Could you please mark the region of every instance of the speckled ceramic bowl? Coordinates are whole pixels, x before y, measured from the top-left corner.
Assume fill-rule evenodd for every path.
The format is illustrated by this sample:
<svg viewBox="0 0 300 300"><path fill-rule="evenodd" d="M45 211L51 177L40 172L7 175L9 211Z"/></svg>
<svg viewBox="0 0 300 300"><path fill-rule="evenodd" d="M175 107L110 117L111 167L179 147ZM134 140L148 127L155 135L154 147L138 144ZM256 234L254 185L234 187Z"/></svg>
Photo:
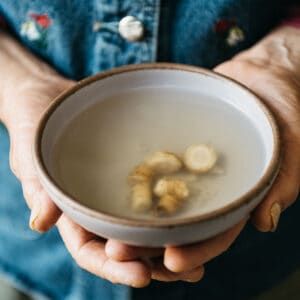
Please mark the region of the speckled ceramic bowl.
<svg viewBox="0 0 300 300"><path fill-rule="evenodd" d="M280 160L280 147L278 130L273 117L269 111L255 95L246 88L229 79L207 70L183 65L157 63L159 64L133 65L119 68L87 78L57 97L56 101L50 106L39 123L34 146L34 158L37 172L43 186L60 209L77 223L88 230L102 237L120 240L130 244L154 247L168 245L178 245L196 242L209 238L230 228L248 215L261 201L269 189L278 172ZM59 185L52 172L53 148L58 136L71 118L88 107L106 98L113 92L121 93L129 88L150 86L158 89L164 86L182 87L188 90L194 90L201 96L204 90L219 101L219 105L229 104L245 115L256 128L261 140L264 158L264 164L255 181L246 192L214 210L174 219L166 218L154 219L136 219L99 210L94 210L84 205L69 194L63 187Z"/></svg>

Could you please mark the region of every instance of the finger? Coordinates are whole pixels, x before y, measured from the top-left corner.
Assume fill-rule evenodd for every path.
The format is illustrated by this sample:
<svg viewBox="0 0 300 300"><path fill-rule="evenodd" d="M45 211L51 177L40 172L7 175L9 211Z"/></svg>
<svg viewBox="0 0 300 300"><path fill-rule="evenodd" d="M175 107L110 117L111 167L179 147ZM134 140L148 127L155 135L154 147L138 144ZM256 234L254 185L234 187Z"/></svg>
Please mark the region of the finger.
<svg viewBox="0 0 300 300"><path fill-rule="evenodd" d="M121 242L112 239L107 241L105 248L106 255L114 260L123 261L133 260L146 257L155 257L163 255L165 249L161 248L153 248L139 247L127 245Z"/></svg>
<svg viewBox="0 0 300 300"><path fill-rule="evenodd" d="M23 180L22 184L24 197L28 204L31 209L31 213L29 223L30 229L40 232L44 232L51 228L56 222L61 214L61 212L59 209L51 199L41 185L38 179L32 178L33 179Z"/></svg>
<svg viewBox="0 0 300 300"><path fill-rule="evenodd" d="M12 149L12 153L13 157L11 160L16 162L13 166L16 174L21 181L24 197L28 205L32 209L29 223L31 228L39 232L45 232L54 225L60 216L61 212L50 198L42 187L37 177L32 157L32 150L34 130L33 125L28 125L28 127L17 128L11 133L13 142Z"/></svg>
<svg viewBox="0 0 300 300"><path fill-rule="evenodd" d="M282 166L279 174L276 180L268 194L261 204L257 207L252 216L252 220L257 229L263 232L274 231L276 230L280 217L281 212L289 206L296 200L299 193L300 179L300 157L299 159L300 148L293 140L289 144L285 143L285 150L286 152L283 157Z"/></svg>
<svg viewBox="0 0 300 300"><path fill-rule="evenodd" d="M32 149L34 141L35 130L39 119L46 108L51 102L53 98L63 90L74 84L74 83L56 76L50 76L44 81L40 80L34 82L34 86L26 84L21 85L22 93L15 94L15 98L20 101L11 101L6 112L6 118L5 122L9 132L11 144L10 149L10 165L13 172L21 182L24 196L28 205L32 210L30 220L30 227L35 230L42 232L48 230L57 220L61 214L59 210L51 200L39 183L33 161L32 156ZM11 97L14 98L14 92Z"/></svg>
<svg viewBox="0 0 300 300"><path fill-rule="evenodd" d="M152 279L160 281L169 282L182 280L181 281L193 282L197 282L201 280L204 275L204 267L200 266L192 270L187 272L177 273L172 272L166 268L163 264L163 262L161 259L154 261L152 267Z"/></svg>
<svg viewBox="0 0 300 300"><path fill-rule="evenodd" d="M164 260L164 264L170 271L175 272L187 272L192 270L204 264L227 250L239 234L247 221L243 220L232 228L224 233L220 234L215 237L205 241L192 245L183 246L179 247L167 247L165 251Z"/></svg>
<svg viewBox="0 0 300 300"><path fill-rule="evenodd" d="M114 283L118 283L136 287L143 287L149 284L151 280L151 272L148 266L144 263L140 261L121 262L115 261L106 256L104 248L105 246L105 241L88 232L64 215L62 215L57 223L58 228L66 246L72 256L80 267L98 276L108 280Z"/></svg>

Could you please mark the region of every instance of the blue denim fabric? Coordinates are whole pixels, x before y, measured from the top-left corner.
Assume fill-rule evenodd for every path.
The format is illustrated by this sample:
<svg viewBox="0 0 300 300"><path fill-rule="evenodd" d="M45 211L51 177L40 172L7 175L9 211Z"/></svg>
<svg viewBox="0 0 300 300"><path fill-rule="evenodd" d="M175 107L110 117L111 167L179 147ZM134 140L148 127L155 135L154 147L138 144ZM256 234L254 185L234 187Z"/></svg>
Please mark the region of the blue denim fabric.
<svg viewBox="0 0 300 300"><path fill-rule="evenodd" d="M0 0L0 12L4 17L11 29L23 44L47 61L66 76L78 79L120 65L155 61L162 60L211 67L231 57L238 52L250 46L275 26L283 15L286 1L280 0L267 1L263 0L135 0L75 0L71 1L51 0L40 1L36 0ZM145 27L145 38L138 42L128 42L121 37L118 32L118 20L127 15L133 15L140 19ZM233 22L236 26L244 32L244 40L231 47L226 42L229 28L223 32L217 32L215 26L220 21ZM42 38L35 40L23 34L21 29L25 22L33 22L42 33ZM46 15L52 21L48 28L42 30L31 14ZM96 22L101 22L99 30L92 30ZM158 25L160 33L158 37Z"/></svg>
<svg viewBox="0 0 300 300"><path fill-rule="evenodd" d="M2 14L12 30L22 43L46 60L64 75L77 79L120 65L155 61L156 57L159 10L159 0L134 1L102 0L76 0L72 1L48 0L39 1L35 0L0 0L0 15ZM132 15L142 20L145 27L145 36L142 41L135 43L129 43L118 34L118 20L127 15ZM27 21L37 24L31 16L33 14L46 14L51 21L50 26L44 30L41 39L35 40L21 33L22 25ZM96 31L92 30L95 22L101 22L101 28Z"/></svg>
<svg viewBox="0 0 300 300"><path fill-rule="evenodd" d="M228 59L240 51L253 45L256 41L262 37L276 25L284 12L284 7L282 1L274 0L270 6L265 3L269 1L255 0L215 0L211 1L203 0L191 0L177 1L167 0L165 8L162 8L162 12L171 8L171 15L168 24L170 34L166 58L171 61L207 67L211 68ZM229 46L226 42L226 33L216 32L215 27L217 21L230 20L234 21L236 25L244 31L245 39L233 46Z"/></svg>
<svg viewBox="0 0 300 300"><path fill-rule="evenodd" d="M269 31L282 17L286 1L274 0L270 1L260 0L134 0L69 0L0 0L0 13L6 20L12 33L26 46L66 76L77 79L120 65L159 60L171 61L211 67L231 57L236 53L250 46ZM113 285L78 268L68 253L55 229L44 235L40 235L31 231L27 225L29 213L22 196L20 185L9 169L8 160L9 142L7 132L0 123L0 273L11 279L14 284L25 291L45 299L79 300L94 299L108 300L117 299L194 299L217 300L221 299L246 300L275 284L300 265L300 242L296 239L300 225L300 200L283 215L278 232L271 234L262 234L255 231L251 226L247 227L230 250L207 265L206 276L200 284L177 283L165 284L154 282L147 289L135 290L119 285ZM124 40L117 32L118 20L127 15L134 15L142 21L146 31L145 38L139 42L131 43ZM244 40L230 46L226 41L228 30L219 32L216 28L216 24L221 21L236 26L244 32ZM38 30L39 39L34 33L22 32L22 27L27 21ZM46 16L48 23L41 26L37 24L36 16ZM94 28L97 23L101 23L99 28Z"/></svg>

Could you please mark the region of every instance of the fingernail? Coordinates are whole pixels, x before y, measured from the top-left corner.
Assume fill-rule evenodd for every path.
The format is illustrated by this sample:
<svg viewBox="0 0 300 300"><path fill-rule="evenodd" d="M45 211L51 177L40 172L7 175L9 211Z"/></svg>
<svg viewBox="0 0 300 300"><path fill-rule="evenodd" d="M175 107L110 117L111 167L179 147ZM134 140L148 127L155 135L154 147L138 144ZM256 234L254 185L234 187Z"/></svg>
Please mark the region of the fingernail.
<svg viewBox="0 0 300 300"><path fill-rule="evenodd" d="M278 226L279 221L281 212L281 207L279 203L274 203L271 208L270 213L272 225L271 230L271 232L275 232Z"/></svg>
<svg viewBox="0 0 300 300"><path fill-rule="evenodd" d="M32 230L40 232L36 227L36 225L35 223L38 218L40 211L40 203L39 201L35 201L35 202L32 208L29 222L29 225Z"/></svg>

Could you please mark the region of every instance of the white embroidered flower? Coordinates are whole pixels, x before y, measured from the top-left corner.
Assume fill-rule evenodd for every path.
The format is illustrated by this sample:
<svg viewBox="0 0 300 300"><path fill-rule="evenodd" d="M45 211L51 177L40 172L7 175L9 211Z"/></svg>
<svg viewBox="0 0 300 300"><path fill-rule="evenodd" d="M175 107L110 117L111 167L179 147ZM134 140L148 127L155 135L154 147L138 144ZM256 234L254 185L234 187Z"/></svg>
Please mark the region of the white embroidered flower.
<svg viewBox="0 0 300 300"><path fill-rule="evenodd" d="M41 34L36 25L35 22L31 21L26 21L28 22L24 22L21 27L21 35L27 37L29 40L34 41L38 40L41 38Z"/></svg>
<svg viewBox="0 0 300 300"><path fill-rule="evenodd" d="M228 36L226 40L227 44L230 46L234 46L238 44L238 43L243 41L245 38L243 31L238 27L236 25L229 30Z"/></svg>

